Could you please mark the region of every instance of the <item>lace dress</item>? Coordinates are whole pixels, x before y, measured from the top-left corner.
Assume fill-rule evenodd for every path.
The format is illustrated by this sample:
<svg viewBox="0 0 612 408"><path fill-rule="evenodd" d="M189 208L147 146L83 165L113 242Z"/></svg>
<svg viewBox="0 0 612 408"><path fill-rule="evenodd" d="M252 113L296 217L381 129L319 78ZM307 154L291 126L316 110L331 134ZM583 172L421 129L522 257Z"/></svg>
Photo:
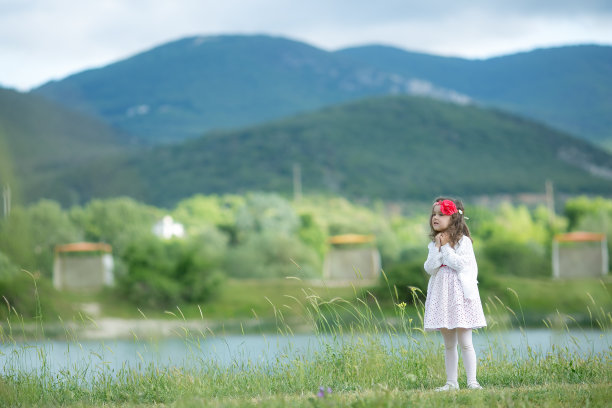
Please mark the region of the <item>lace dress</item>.
<svg viewBox="0 0 612 408"><path fill-rule="evenodd" d="M470 328L474 329L487 326L477 287L477 267L471 240L464 236L454 248L447 244L438 249L432 241L429 245L429 254L424 266L426 271L431 275L428 286L424 318L424 330L430 331L442 328L452 329L457 328Z"/></svg>

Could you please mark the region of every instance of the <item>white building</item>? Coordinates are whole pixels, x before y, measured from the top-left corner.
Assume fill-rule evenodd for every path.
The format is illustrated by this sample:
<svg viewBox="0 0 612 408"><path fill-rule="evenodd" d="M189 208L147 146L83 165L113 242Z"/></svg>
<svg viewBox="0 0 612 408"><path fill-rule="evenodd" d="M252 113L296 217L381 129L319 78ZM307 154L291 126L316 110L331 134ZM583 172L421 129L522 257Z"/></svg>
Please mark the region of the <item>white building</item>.
<svg viewBox="0 0 612 408"><path fill-rule="evenodd" d="M169 239L175 237L182 238L185 234L184 226L181 224L174 221L170 215L166 215L158 222L154 225L153 229L153 233L157 236L164 239Z"/></svg>
<svg viewBox="0 0 612 408"><path fill-rule="evenodd" d="M371 282L375 281L379 278L381 271L381 256L378 250L374 244L375 237L370 235L346 234L330 237L328 241L332 246L330 250L325 256L323 270L323 275L324 279L329 280L359 282Z"/></svg>
<svg viewBox="0 0 612 408"><path fill-rule="evenodd" d="M105 286L112 286L114 282L112 249L109 245L102 243L95 243L81 242L62 245L58 245L55 249L53 276L53 283L55 288L59 290L98 290Z"/></svg>
<svg viewBox="0 0 612 408"><path fill-rule="evenodd" d="M573 232L569 233L556 235L553 239L553 249L552 253L553 275L554 278L597 278L608 275L609 258L606 234L601 233L581 232Z"/></svg>

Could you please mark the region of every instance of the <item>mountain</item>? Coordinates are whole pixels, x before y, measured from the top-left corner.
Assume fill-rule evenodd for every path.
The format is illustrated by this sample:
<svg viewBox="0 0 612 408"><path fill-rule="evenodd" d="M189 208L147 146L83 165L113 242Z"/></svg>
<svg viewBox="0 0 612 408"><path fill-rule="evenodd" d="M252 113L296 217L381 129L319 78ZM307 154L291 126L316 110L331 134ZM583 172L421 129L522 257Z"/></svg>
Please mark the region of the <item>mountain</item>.
<svg viewBox="0 0 612 408"><path fill-rule="evenodd" d="M344 104L241 130L212 132L202 137L173 145L161 145L128 158L99 161L65 175L45 193L60 194L62 188L80 192L82 199L125 194L155 205L170 206L185 197L198 193L239 193L256 189L291 194L293 165L300 164L304 193L332 193L354 198L377 198L389 200L429 199L441 193L465 196L504 193L542 192L546 180L553 180L557 193L591 193L609 195L612 191L612 156L590 144L534 122L498 111L454 104L421 97L388 96Z"/></svg>
<svg viewBox="0 0 612 408"><path fill-rule="evenodd" d="M339 51L340 55L345 56L381 71L425 80L469 96L476 101L535 119L554 127L612 149L612 59L612 47L592 45L569 46L543 49L482 60L472 60L442 57L405 51L397 48L376 45L351 48Z"/></svg>
<svg viewBox="0 0 612 408"><path fill-rule="evenodd" d="M0 87L0 183L11 183L15 198L22 195L24 200L41 197L38 191L54 183L59 174L75 167L103 157L114 156L131 149L129 137L120 133L100 121L72 111L52 103L38 95L26 94Z"/></svg>
<svg viewBox="0 0 612 408"><path fill-rule="evenodd" d="M390 47L371 46L328 52L300 42L269 36L233 36L187 37L168 43L101 68L84 71L59 81L48 83L32 91L66 106L100 118L151 143L170 142L198 136L211 129L234 129L369 96L396 94L421 94L463 103L470 101L502 109L535 119L595 143L612 147L612 58L612 46L579 46L545 49L484 60L469 60L414 53Z"/></svg>
<svg viewBox="0 0 612 408"><path fill-rule="evenodd" d="M397 78L362 66L337 55L296 41L266 36L217 36L188 38L169 43L102 68L86 71L57 82L48 83L35 90L36 93L75 109L100 117L112 124L153 142L169 142L199 136L205 131L217 128L235 128L318 108L327 105L375 94L387 94L399 85Z"/></svg>

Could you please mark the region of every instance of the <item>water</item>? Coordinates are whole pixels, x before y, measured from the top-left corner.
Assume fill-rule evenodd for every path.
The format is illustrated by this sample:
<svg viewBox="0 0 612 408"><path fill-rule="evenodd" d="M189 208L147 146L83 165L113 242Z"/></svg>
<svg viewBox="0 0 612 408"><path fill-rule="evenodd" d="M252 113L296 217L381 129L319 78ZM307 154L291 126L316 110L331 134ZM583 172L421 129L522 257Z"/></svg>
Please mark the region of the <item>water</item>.
<svg viewBox="0 0 612 408"><path fill-rule="evenodd" d="M89 378L101 371L116 372L122 368L141 369L152 364L165 367L196 367L211 363L226 367L233 366L240 368L246 364L265 365L274 362L278 356L309 355L321 349L323 345L356 340L355 336L347 336L341 339L307 334L288 336L273 335L235 335L194 339L165 338L151 341L140 341L120 340L105 341L95 340L74 342L56 341L30 342L0 345L0 372L5 375L17 372L38 372L45 371L55 376L80 373ZM505 353L517 358L526 358L528 346L535 352L547 353L554 349L566 348L573 353L583 356L612 350L612 332L590 331L560 332L543 329L530 329L501 332L481 331L473 336L477 356L489 353L501 355ZM380 336L380 341L390 346L402 346L417 347L415 342L404 336ZM426 337L441 345L441 337L437 332ZM424 340L420 334L415 340Z"/></svg>

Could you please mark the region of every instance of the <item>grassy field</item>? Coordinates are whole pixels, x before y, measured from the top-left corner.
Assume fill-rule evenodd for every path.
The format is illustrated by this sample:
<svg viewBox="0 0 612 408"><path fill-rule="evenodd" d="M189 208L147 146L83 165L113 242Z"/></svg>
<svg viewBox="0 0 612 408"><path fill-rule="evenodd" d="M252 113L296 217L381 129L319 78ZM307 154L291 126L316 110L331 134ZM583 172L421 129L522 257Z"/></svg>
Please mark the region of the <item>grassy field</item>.
<svg viewBox="0 0 612 408"><path fill-rule="evenodd" d="M278 354L265 364L251 361L226 365L198 358L196 345L195 368L155 366L113 369L83 364L58 373L45 368L43 350L38 353L42 368L34 372L24 372L6 364L1 355L3 373L0 377L0 406L137 407L219 407L282 406L313 407L494 406L602 406L608 406L612 396L612 348L598 354L578 355L563 347L535 351L530 349L522 355L495 340L495 328L522 327L524 302L519 289L509 291L519 307L513 308L494 296L487 309L495 310L495 317L489 316L491 344L487 351L479 354L479 380L485 389L481 391L464 390L440 394L431 390L445 382L442 345L430 335L424 335L421 329L422 302L416 308L400 303L381 304L363 288L306 287L304 281L276 281L277 287L263 282L231 282L227 292L219 295L217 307L203 308L212 315L233 309L236 316L248 315L247 303L254 310L273 316L277 332L292 338L292 322L285 315L291 313L310 323L321 342L321 348L309 357L298 352ZM595 300L609 293L606 283L594 283L588 289L603 288L601 293L587 295L585 307L592 311L592 326L607 330L612 328L609 299L601 304ZM195 346L205 333L191 332L185 329L184 342ZM15 341L3 331L0 337L4 344ZM460 365L459 385L465 388L465 375ZM557 282L551 287L557 291L571 282ZM70 339L75 348L80 346L78 336ZM318 395L321 386L325 392L323 396ZM22 348L38 346L23 344ZM160 310L159 315L169 315Z"/></svg>
<svg viewBox="0 0 612 408"><path fill-rule="evenodd" d="M89 400L70 401L65 399L61 401L41 400L27 402L23 399L1 399L6 407L17 406L62 407L132 407L136 408L155 407L195 408L200 407L356 407L449 407L548 407L552 408L563 407L609 407L610 395L610 382L598 384L559 384L515 387L493 387L477 392L463 390L445 394L440 394L430 390L412 389L387 389L383 386L372 389L337 393L321 398L313 393L280 394L259 396L236 396L232 397L202 396L195 393L182 395L162 401L147 402L142 400L118 399L113 401ZM7 387L3 386L0 392L4 392Z"/></svg>
<svg viewBox="0 0 612 408"><path fill-rule="evenodd" d="M289 327L294 332L309 332L326 323L326 319L336 319L346 326L363 326L364 316L372 320L397 322L397 304L407 302L403 314L414 321L419 320L419 312L412 299L397 298L394 289L373 285L331 285L321 281L304 281L294 278L266 280L227 280L213 300L203 304L187 304L158 309L139 306L117 297L112 292L90 293L65 293L62 299L64 313L60 316L47 314L44 309L36 316L19 316L19 324L11 326L0 321L0 328L15 338L27 338L41 332L40 321L44 322L43 331L48 338L65 339L74 335L66 336L66 323L76 330L106 318L129 319L137 324L145 320L155 320L167 326L189 321L196 325L205 325L217 333L247 333L278 332L280 327ZM536 278L499 277L494 287L483 288L480 293L490 329L512 329L520 326L563 329L567 326L595 329L605 328L612 306L612 278L580 280L556 280ZM307 307L314 299L320 307L313 311ZM419 301L425 300L423 294L419 292ZM318 317L313 319L312 313L316 313ZM97 311L91 311L92 304Z"/></svg>
<svg viewBox="0 0 612 408"><path fill-rule="evenodd" d="M329 299L336 297L352 299L368 288L357 288L347 285L329 287L320 281L303 281L298 279L288 278L286 279L245 279L241 280L233 279L228 279L211 301L201 305L194 304L180 305L180 309L185 317L199 319L203 313L206 318L219 319L238 318L273 317L273 310L272 305L282 306L292 298L304 298L310 292L314 291L321 297ZM151 318L173 318L172 314L166 313L166 310L141 307L117 297L108 292L88 294L68 293L67 298L70 302L76 305L83 303L94 302L100 304L102 316L130 318L141 318L141 311ZM170 307L167 311L177 312L176 307Z"/></svg>
<svg viewBox="0 0 612 408"><path fill-rule="evenodd" d="M395 299L394 290L382 289L387 296L380 296L381 290L377 286L327 285L321 281L305 281L289 278L265 280L244 280L228 279L212 301L201 305L179 305L183 316L188 319L199 319L203 316L212 319L225 319L274 318L275 307L283 310L285 316L303 316L303 308L296 307L296 299L303 301L313 294L324 300L339 298L351 301L362 298L369 303L376 303L369 294L375 294L379 304L386 314L393 313L394 304L403 301L410 303L411 299ZM554 280L547 278L500 277L495 288L489 289L481 289L481 300L486 301L497 302L497 297L506 305L523 313L526 324L543 326L542 319L561 313L574 316L584 321L591 321L591 315L598 313L598 307L608 311L612 310L612 277L596 280L592 279L576 280ZM144 312L148 318L174 318L178 312L175 306L166 310L143 308L115 297L108 293L98 294L68 294L67 299L75 305L91 302L95 302L101 305L101 316L132 318L140 318Z"/></svg>
<svg viewBox="0 0 612 408"><path fill-rule="evenodd" d="M376 407L460 407L534 407L550 407L607 406L610 398L609 384L583 385L566 385L523 387L514 389L500 388L493 388L473 394L468 391L460 391L452 394L440 395L431 391L413 390L389 390L381 389L362 392L351 392L338 396L329 397L323 401L314 397L306 398L302 396L277 396L266 398L255 398L248 401L231 398L207 400L195 398L186 398L178 400L172 407L195 407L199 406L222 407L254 407L258 406L279 407Z"/></svg>
<svg viewBox="0 0 612 408"><path fill-rule="evenodd" d="M0 406L148 407L159 406L185 407L208 406L214 407L285 406L355 407L446 406L450 404L460 406L608 406L612 381L611 350L597 354L579 356L562 347L541 351L529 350L528 355L520 355L493 340L489 350L479 354L479 380L486 389L479 391L464 390L439 394L432 389L444 383L443 347L430 336L423 336L418 326L405 321L399 329L386 328L366 318L365 323L370 325L367 333L355 334L349 342L326 337L321 349L308 358L301 353L282 353L266 364L251 361L225 366L209 360L202 360L192 369L152 365L142 368L126 367L116 370L80 365L55 375L44 368L34 373L6 370L0 380ZM460 365L459 386L466 387L465 373ZM186 342L199 335L192 333L185 336ZM321 386L325 391L322 396L318 395ZM409 342L399 341L404 338L413 339Z"/></svg>

